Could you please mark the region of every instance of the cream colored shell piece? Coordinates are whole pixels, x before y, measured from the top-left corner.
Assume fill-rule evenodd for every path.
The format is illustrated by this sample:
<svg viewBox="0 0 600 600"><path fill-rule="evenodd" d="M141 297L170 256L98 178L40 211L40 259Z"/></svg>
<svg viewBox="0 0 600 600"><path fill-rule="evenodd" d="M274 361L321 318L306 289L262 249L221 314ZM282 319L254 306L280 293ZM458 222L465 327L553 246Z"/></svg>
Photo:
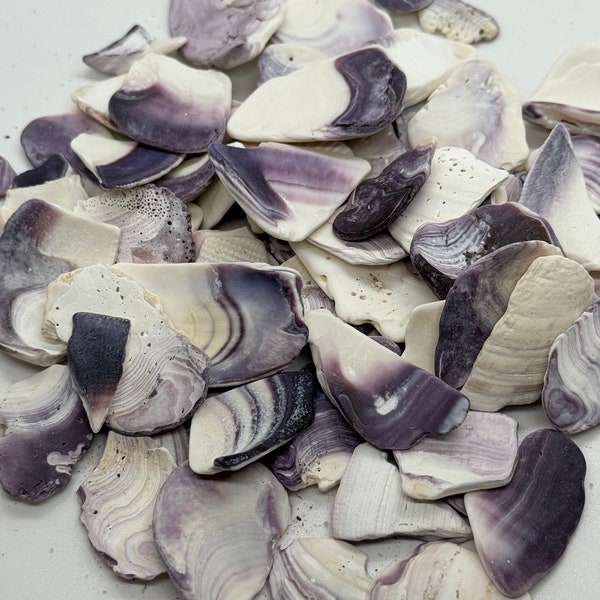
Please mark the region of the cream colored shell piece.
<svg viewBox="0 0 600 600"><path fill-rule="evenodd" d="M475 361L471 372L461 391L471 402L471 408L475 410L495 411L507 405L517 405L533 403L539 399L548 362L548 352L555 338L566 330L595 299L594 281L581 265L570 259L560 256L544 256L536 259L517 283L510 296L506 311L493 328Z"/></svg>
<svg viewBox="0 0 600 600"><path fill-rule="evenodd" d="M196 262L243 262L274 263L274 259L269 254L263 241L253 234L248 227L242 227L237 229L224 231L205 229L195 232L193 236L197 249Z"/></svg>
<svg viewBox="0 0 600 600"><path fill-rule="evenodd" d="M444 299L436 302L430 302L416 307L409 316L405 337L405 347L402 357L419 367L424 369L430 373L435 375L435 351L438 339L439 329L439 322L445 302Z"/></svg>

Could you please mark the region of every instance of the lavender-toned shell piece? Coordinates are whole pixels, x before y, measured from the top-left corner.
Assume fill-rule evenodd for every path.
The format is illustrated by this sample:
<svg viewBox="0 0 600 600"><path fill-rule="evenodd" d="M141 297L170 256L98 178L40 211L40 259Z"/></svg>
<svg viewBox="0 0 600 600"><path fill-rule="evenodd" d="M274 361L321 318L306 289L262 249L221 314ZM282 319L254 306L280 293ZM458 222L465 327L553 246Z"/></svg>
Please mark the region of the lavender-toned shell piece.
<svg viewBox="0 0 600 600"><path fill-rule="evenodd" d="M598 101L597 84L600 68L600 45L576 44L564 51L551 67L543 80L530 99L523 107L523 117L533 123L552 129L557 123L561 123L573 133L587 133L596 134L600 133L600 105Z"/></svg>
<svg viewBox="0 0 600 600"><path fill-rule="evenodd" d="M295 438L287 445L269 455L268 465L278 479L287 489L298 490L316 484L321 492L325 492L337 485L352 455L353 449L363 441L343 417L338 409L332 404L320 387L314 395L315 414L313 422L305 429L297 434Z"/></svg>
<svg viewBox="0 0 600 600"><path fill-rule="evenodd" d="M186 203L191 202L200 196L208 187L215 177L215 171L214 166L210 160L208 154L206 153L197 156L188 156L176 167L164 176L153 182L159 187L167 188L172 192L182 201Z"/></svg>
<svg viewBox="0 0 600 600"><path fill-rule="evenodd" d="M544 385L542 393L542 402L545 413L555 428L570 434L581 432L600 424L600 405L597 392L600 373L600 302L596 301L563 333L556 338L550 349L548 366L544 379Z"/></svg>
<svg viewBox="0 0 600 600"><path fill-rule="evenodd" d="M260 55L258 59L259 78L257 84L260 85L266 81L275 77L283 76L298 70L311 63L327 57L327 55L321 51L301 44L291 43L276 43L266 47Z"/></svg>
<svg viewBox="0 0 600 600"><path fill-rule="evenodd" d="M508 597L500 592L486 573L476 553L455 543L447 541L423 543L406 559L392 563L376 574L372 580L366 596L367 600L395 600L401 598L411 599L416 598L443 600L508 600ZM530 594L518 595L518 600L530 600Z"/></svg>
<svg viewBox="0 0 600 600"><path fill-rule="evenodd" d="M189 456L189 425L185 423L175 428L162 432L150 437L155 441L159 447L162 447L168 450L178 466L187 461Z"/></svg>
<svg viewBox="0 0 600 600"><path fill-rule="evenodd" d="M66 159L60 154L53 154L40 165L29 170L22 172L13 178L13 187L24 187L40 185L46 182L59 179L67 176L70 169L70 165Z"/></svg>
<svg viewBox="0 0 600 600"><path fill-rule="evenodd" d="M549 571L564 552L569 540L579 521L585 500L584 481L586 469L585 457L575 443L562 433L548 429L540 429L528 435L520 444L517 465L511 482L500 488L470 492L465 495L465 504L477 551L489 576L504 594L513 597L526 592Z"/></svg>
<svg viewBox="0 0 600 600"><path fill-rule="evenodd" d="M118 242L118 229L110 225L94 223L40 200L31 199L19 207L6 223L0 237L0 338L0 347L10 354L28 362L45 366L61 360L67 350L64 343L47 339L41 332L43 307L46 297L46 286L61 274L81 266L98 263L113 264Z"/></svg>
<svg viewBox="0 0 600 600"><path fill-rule="evenodd" d="M159 490L176 465L168 450L160 447L149 437L124 436L111 431L108 434L102 457L92 473L85 480L77 491L81 504L80 520L86 528L92 545L115 573L126 579L150 580L165 572L166 568L155 546L152 526L153 514Z"/></svg>
<svg viewBox="0 0 600 600"><path fill-rule="evenodd" d="M171 35L186 36L187 42L180 50L183 57L194 66L227 69L243 64L258 56L280 25L284 17L285 3L280 0L255 0L251 2L243 0L171 0L169 7L169 24Z"/></svg>
<svg viewBox="0 0 600 600"><path fill-rule="evenodd" d="M194 69L172 58L150 53L132 65L119 90L111 96L108 106L110 115L114 123L122 133L141 143L175 153L198 153L206 151L212 142L222 141L231 106L232 83L228 76L218 71Z"/></svg>
<svg viewBox="0 0 600 600"><path fill-rule="evenodd" d="M277 143L264 143L256 147L242 148L231 145L213 144L208 153L221 180L228 188L247 215L266 232L280 239L291 241L302 241L315 229L323 224L344 201L370 169L368 162L352 156Z"/></svg>
<svg viewBox="0 0 600 600"><path fill-rule="evenodd" d="M435 374L450 385L458 389L464 384L481 349L497 322L505 313L512 293L517 283L535 259L541 256L559 255L560 251L557 247L540 241L514 243L503 247L480 259L459 275L448 293L440 319L438 340L435 353Z"/></svg>
<svg viewBox="0 0 600 600"><path fill-rule="evenodd" d="M150 52L162 54L168 54L177 50L187 41L184 37L173 38L163 41L158 41L143 27L139 25L134 25L119 39L105 47L95 52L83 56L82 59L85 64L99 72L109 75L118 75L126 73L134 62Z"/></svg>
<svg viewBox="0 0 600 600"><path fill-rule="evenodd" d="M488 41L493 39L499 34L499 27L496 21L492 16L469 4L460 0L434 0L428 6L419 11L418 16L420 26L427 32L434 33L439 32L452 40L470 44L484 40Z"/></svg>
<svg viewBox="0 0 600 600"><path fill-rule="evenodd" d="M352 51L373 40L391 33L393 28L391 17L367 0L328 0L324 2L317 0L287 0L283 22L273 37L273 42L298 44L319 50L330 57Z"/></svg>
<svg viewBox="0 0 600 600"><path fill-rule="evenodd" d="M116 260L120 262L139 262L146 263L173 262L194 262L196 255L196 249L191 230L191 217L187 206L170 191L150 184L129 189L110 190L100 195L79 202L74 210L75 214L94 220L111 224L119 228L120 232L119 248Z"/></svg>
<svg viewBox="0 0 600 600"><path fill-rule="evenodd" d="M276 551L271 572L269 576L269 587L272 597L289 600L304 600L308 598L342 598L346 600L364 600L366 591L371 579L366 570L367 555L351 544L330 538L305 537L296 539L287 546Z"/></svg>
<svg viewBox="0 0 600 600"><path fill-rule="evenodd" d="M0 197L4 196L9 188L10 188L15 177L16 173L6 158L0 156Z"/></svg>
<svg viewBox="0 0 600 600"><path fill-rule="evenodd" d="M363 443L356 448L340 482L334 501L332 519L332 531L335 538L351 541L369 540L401 535L430 540L437 539L469 539L472 535L467 521L444 502L425 502L413 499L403 493L399 471L396 466L388 461L385 453L367 443Z"/></svg>
<svg viewBox="0 0 600 600"><path fill-rule="evenodd" d="M228 123L227 130L232 138L247 141L307 142L350 139L369 135L379 131L398 117L402 109L407 77L387 57L382 49L375 47L367 47L350 53L311 64L286 76L270 79L254 91L233 114Z"/></svg>
<svg viewBox="0 0 600 600"><path fill-rule="evenodd" d="M191 421L189 463L192 470L198 474L210 475L223 470L237 470L256 460L290 440L310 424L314 417L313 395L316 379L312 373L287 371L207 398L203 404L195 413Z"/></svg>
<svg viewBox="0 0 600 600"><path fill-rule="evenodd" d="M546 220L522 206L513 202L497 205L484 205L465 215L442 223L426 223L418 228L412 240L410 251L410 255L413 266L439 298L445 298L457 277L479 259L506 245L522 241L539 240L559 246L558 241L550 225Z"/></svg>
<svg viewBox="0 0 600 600"><path fill-rule="evenodd" d="M588 270L600 270L600 222L589 199L582 170L573 149L568 131L563 125L559 124L552 131L541 148L525 180L519 202L526 207L547 219L553 228L566 256L581 263Z"/></svg>
<svg viewBox="0 0 600 600"><path fill-rule="evenodd" d="M62 365L53 365L36 374L5 389L0 394L0 483L6 492L30 502L41 502L61 490L71 481L71 469L91 444L93 436L83 407L75 390L72 386L68 368Z"/></svg>
<svg viewBox="0 0 600 600"><path fill-rule="evenodd" d="M364 240L384 231L410 203L421 188L431 171L431 162L434 150L432 146L421 146L402 154L394 160L375 178L369 178L359 183L343 208L337 215L332 225L336 235L344 240L355 241Z"/></svg>
<svg viewBox="0 0 600 600"><path fill-rule="evenodd" d="M429 5L434 0L375 0L375 4L389 11L401 13L408 13L417 11Z"/></svg>
<svg viewBox="0 0 600 600"><path fill-rule="evenodd" d="M126 79L126 74L91 81L74 90L71 95L72 100L80 111L92 118L109 130L119 131L109 112L109 102L111 98L121 87Z"/></svg>
<svg viewBox="0 0 600 600"><path fill-rule="evenodd" d="M153 524L156 543L171 578L184 598L191 600L199 598L218 598L222 600L250 600L256 596L263 586L271 569L276 542L288 526L290 519L290 505L286 491L268 469L258 462L238 471L210 476L198 476L185 464L178 467L172 472L160 491L156 505Z"/></svg>
<svg viewBox="0 0 600 600"><path fill-rule="evenodd" d="M412 147L433 142L439 146L457 146L469 150L478 158L495 167L510 170L522 164L530 154L526 139L524 123L521 114L521 99L516 89L492 63L482 60L470 60L457 65L449 76L429 97L426 103L408 122L409 141ZM462 119L456 119L457 114L463 115Z"/></svg>
<svg viewBox="0 0 600 600"><path fill-rule="evenodd" d="M300 297L301 281L298 273L290 269L261 264L203 263L148 265L130 264L118 264L119 270L137 281L148 290L160 298L166 315L176 329L186 333L196 345L203 349L211 359L209 383L212 387L245 383L276 373L295 359L307 342L307 329L302 318L303 310Z"/></svg>
<svg viewBox="0 0 600 600"><path fill-rule="evenodd" d="M125 356L125 349L131 321L122 318L93 313L80 312L73 315L73 332L67 344L67 355L68 365L74 387L79 394L87 414L93 433L98 432L104 423L123 371L123 363Z"/></svg>
<svg viewBox="0 0 600 600"><path fill-rule="evenodd" d="M598 167L600 163L600 135L591 135L581 134L571 136L573 151L582 170L589 198L593 206L596 213L600 215L600 171Z"/></svg>
<svg viewBox="0 0 600 600"><path fill-rule="evenodd" d="M412 497L425 500L433 500L450 495L475 490L502 486L510 481L515 466L517 454L517 421L505 414L469 411L463 423L454 430L439 438L425 438L408 450L393 452L400 469L403 491Z"/></svg>
<svg viewBox="0 0 600 600"><path fill-rule="evenodd" d="M133 141L108 138L105 134L89 134L83 133L74 138L71 143L72 149L94 175L104 188L124 188L138 186L159 179L181 163L183 159L183 155L143 145Z"/></svg>
<svg viewBox="0 0 600 600"><path fill-rule="evenodd" d="M378 448L397 450L407 449L427 435L438 435L446 433L457 427L465 418L470 404L464 396L434 376L415 366L340 320L325 309L308 311L305 317L309 330L309 343L318 378L324 391L363 438Z"/></svg>

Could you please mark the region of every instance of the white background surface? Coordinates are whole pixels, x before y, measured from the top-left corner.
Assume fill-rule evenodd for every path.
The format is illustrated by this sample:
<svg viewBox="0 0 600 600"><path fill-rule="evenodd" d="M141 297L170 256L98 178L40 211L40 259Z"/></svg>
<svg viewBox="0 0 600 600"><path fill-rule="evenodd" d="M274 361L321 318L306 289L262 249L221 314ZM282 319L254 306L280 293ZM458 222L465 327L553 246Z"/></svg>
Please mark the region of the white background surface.
<svg viewBox="0 0 600 600"><path fill-rule="evenodd" d="M80 61L82 55L96 50L118 38L136 22L158 36L167 36L167 0L103 0L99 2L83 2L79 0L3 0L0 26L0 154L8 158L18 172L28 167L18 141L20 131L32 118L63 112L72 108L70 92L83 83L98 77ZM30 506L0 493L0 599L62 598L66 600L103 598L118 599L173 599L178 597L167 578L147 584L120 581L88 545L85 531L78 521L79 507L74 491L99 457L102 447L98 442L75 470L74 479L68 488L40 506ZM600 5L589 1L507 0L501 2L478 0L476 5L496 16L501 28L500 37L495 41L478 45L480 56L493 60L511 80L525 100L537 86L551 64L565 48L577 42L599 42ZM557 566L530 594L534 600L593 600L600 597L600 431L591 431L575 438L586 455L588 470L586 485L587 503L579 526L566 553ZM307 493L308 500L298 503L291 518L302 516L303 534L322 532L328 517L326 506L317 509L311 494ZM390 541L370 546L369 553L373 558L371 570L402 555L411 544ZM26 376L30 370L16 361L0 356L0 387ZM546 424L534 407L509 411L522 422L522 432ZM252 82L253 74L245 78L243 67L234 73L238 96ZM410 25L415 21L409 18L397 22Z"/></svg>

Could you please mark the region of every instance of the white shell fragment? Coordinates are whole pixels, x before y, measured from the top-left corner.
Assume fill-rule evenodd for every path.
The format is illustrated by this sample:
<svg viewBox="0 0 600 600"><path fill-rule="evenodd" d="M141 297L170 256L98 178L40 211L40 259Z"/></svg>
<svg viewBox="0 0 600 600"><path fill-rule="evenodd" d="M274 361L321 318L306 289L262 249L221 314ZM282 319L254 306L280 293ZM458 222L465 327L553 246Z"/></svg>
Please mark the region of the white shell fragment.
<svg viewBox="0 0 600 600"><path fill-rule="evenodd" d="M225 231L205 229L194 232L193 236L197 249L196 262L240 262L273 263L274 259L270 256L263 241L253 234L248 227L242 227L237 229Z"/></svg>
<svg viewBox="0 0 600 600"><path fill-rule="evenodd" d="M299 44L291 43L275 43L266 47L260 55L258 60L259 78L257 86L272 78L286 75L316 61L327 57L326 54L316 49Z"/></svg>
<svg viewBox="0 0 600 600"><path fill-rule="evenodd" d="M522 164L528 156L529 152L521 110L521 100L517 91L492 63L481 60L471 60L458 65L446 80L429 97L426 103L408 122L409 141L412 147L433 143L439 147L446 146L460 147L469 150L479 159L494 167L510 170Z"/></svg>
<svg viewBox="0 0 600 600"><path fill-rule="evenodd" d="M304 600L308 598L337 598L347 600L364 600L366 592L371 580L366 569L367 555L348 543L330 538L305 537L296 539L286 547L276 551L269 579L269 588L273 598L292 600Z"/></svg>
<svg viewBox="0 0 600 600"><path fill-rule="evenodd" d="M454 430L439 438L425 438L408 450L393 452L400 469L403 491L415 499L432 500L477 489L484 489L503 486L510 481L515 465L518 447L517 436L517 421L505 414L469 411L463 423Z"/></svg>
<svg viewBox="0 0 600 600"><path fill-rule="evenodd" d="M145 437L125 436L109 431L105 447L99 463L77 491L81 504L81 520L88 532L88 536L93 546L117 574L128 579L151 580L167 570L155 546L152 523L154 509L159 490L176 465L169 451L158 446L152 439Z"/></svg>
<svg viewBox="0 0 600 600"><path fill-rule="evenodd" d="M415 232L420 225L427 222L440 223L463 215L480 205L489 193L508 178L508 172L495 168L480 160L467 150L454 147L443 147L435 151L431 166L431 173L420 190L410 204L403 212L389 227L390 233L408 252Z"/></svg>
<svg viewBox="0 0 600 600"><path fill-rule="evenodd" d="M424 502L415 500L404 494L398 468L386 460L386 454L366 443L356 448L341 480L334 502L332 524L334 537L345 540L352 541L375 539L397 535L405 535L427 539L467 539L472 536L468 522L444 502Z"/></svg>
<svg viewBox="0 0 600 600"><path fill-rule="evenodd" d="M405 333L405 348L402 357L432 374L435 372L435 351L438 339L440 318L444 307L444 300L425 303L414 308L409 317Z"/></svg>

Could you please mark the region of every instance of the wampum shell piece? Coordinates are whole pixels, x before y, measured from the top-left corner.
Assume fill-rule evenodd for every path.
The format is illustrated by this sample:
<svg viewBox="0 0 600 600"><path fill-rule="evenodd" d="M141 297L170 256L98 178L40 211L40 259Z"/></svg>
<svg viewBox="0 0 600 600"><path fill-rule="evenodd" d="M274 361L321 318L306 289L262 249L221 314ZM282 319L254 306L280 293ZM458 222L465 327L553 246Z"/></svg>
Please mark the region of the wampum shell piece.
<svg viewBox="0 0 600 600"><path fill-rule="evenodd" d="M374 576L366 596L367 600L390 600L419 598L441 600L508 600L508 597L501 593L487 575L476 553L453 542L441 541L421 544L409 558L391 564ZM518 595L518 600L530 600L530 594Z"/></svg>
<svg viewBox="0 0 600 600"><path fill-rule="evenodd" d="M283 21L273 37L273 43L294 43L318 50L329 56L333 56L352 51L378 38L391 33L393 26L390 16L367 0L329 0L325 2L318 0L287 0Z"/></svg>
<svg viewBox="0 0 600 600"><path fill-rule="evenodd" d="M247 141L305 142L350 139L369 135L382 129L396 119L401 111L406 85L406 77L386 56L382 49L375 47L368 47L333 58L316 62L288 75L268 80L251 94L234 113L228 122L227 131L232 138Z"/></svg>
<svg viewBox="0 0 600 600"><path fill-rule="evenodd" d="M280 0L255 0L249 3L245 0L171 0L169 8L169 27L172 35L187 37L187 42L181 49L182 56L194 66L227 69L246 63L259 54L280 25L284 17L285 3Z"/></svg>
<svg viewBox="0 0 600 600"><path fill-rule="evenodd" d="M40 165L31 169L22 172L13 178L12 187L17 188L38 185L65 177L70 173L75 173L70 167L69 162L60 154L54 154L49 157Z"/></svg>
<svg viewBox="0 0 600 600"><path fill-rule="evenodd" d="M305 312L309 310L320 308L325 308L335 313L335 303L316 283L308 270L296 255L295 255L282 263L281 266L295 270L299 275L302 281L301 298L303 307Z"/></svg>
<svg viewBox="0 0 600 600"><path fill-rule="evenodd" d="M499 26L493 17L481 10L461 0L434 0L428 6L418 12L419 25L426 31L432 33L439 32L452 40L463 42L469 44L483 40L488 41L495 38L499 32Z"/></svg>
<svg viewBox="0 0 600 600"><path fill-rule="evenodd" d="M112 224L120 229L119 247L116 262L128 262L156 263L163 262L194 262L196 255L196 249L191 230L191 215L186 205L170 191L150 184L129 189L110 190L91 198L78 202L74 210L75 214L97 221Z"/></svg>
<svg viewBox="0 0 600 600"><path fill-rule="evenodd" d="M183 202L190 203L199 197L208 187L215 177L216 173L213 165L207 153L203 153L197 156L188 156L176 167L170 171L164 176L154 181L155 185L168 189Z"/></svg>
<svg viewBox="0 0 600 600"><path fill-rule="evenodd" d="M185 463L173 471L159 492L153 520L156 543L171 578L184 598L191 600L199 598L218 598L222 600L251 600L263 587L272 565L275 544L290 522L290 505L286 491L268 469L259 463L254 463L238 471L210 476L198 476Z"/></svg>
<svg viewBox="0 0 600 600"><path fill-rule="evenodd" d="M122 374L127 340L130 328L130 321L122 318L87 312L73 313L73 331L67 343L67 361L73 384L79 394L87 414L93 432L97 433L104 423Z"/></svg>
<svg viewBox="0 0 600 600"><path fill-rule="evenodd" d="M433 143L439 146L453 146L467 149L480 159L494 167L511 170L522 164L527 159L529 152L521 110L521 99L516 89L494 65L488 61L477 59L460 63L443 83L430 95L425 104L408 122L409 141L412 147ZM456 119L457 114L463 115L461 119Z"/></svg>
<svg viewBox="0 0 600 600"><path fill-rule="evenodd" d="M515 286L510 296L506 311L497 322L481 348L462 390L463 394L468 397L474 410L497 410L507 405L527 404L539 400L548 363L548 352L555 338L569 327L596 298L593 280L581 265L563 256L543 256L534 260Z"/></svg>
<svg viewBox="0 0 600 600"><path fill-rule="evenodd" d="M289 444L271 453L267 459L269 467L278 479L287 489L298 490L316 484L321 492L326 492L338 484L356 446L363 441L327 397L325 393L318 387L314 396L315 415L313 421L293 438Z"/></svg>
<svg viewBox="0 0 600 600"><path fill-rule="evenodd" d="M258 59L259 78L257 84L259 85L272 78L286 75L316 61L327 57L327 55L319 50L295 43L277 43L268 45L261 53Z"/></svg>
<svg viewBox="0 0 600 600"><path fill-rule="evenodd" d="M0 197L4 196L11 185L16 175L15 171L12 167L7 159L1 156L0 157Z"/></svg>
<svg viewBox="0 0 600 600"><path fill-rule="evenodd" d="M284 368L296 358L306 343L307 329L302 318L301 281L299 274L291 269L255 263L200 263L148 265L119 263L116 269L137 281L146 289L160 298L165 313L174 328L184 333L210 357L209 386L220 386L241 384L273 374Z"/></svg>
<svg viewBox="0 0 600 600"><path fill-rule="evenodd" d="M115 258L119 235L118 229L110 225L92 222L40 200L31 199L19 207L6 223L0 237L0 338L0 347L11 355L31 363L46 366L60 360L66 352L65 344L42 336L43 308L46 298L46 286L59 275L81 266L99 263L112 264Z"/></svg>
<svg viewBox="0 0 600 600"><path fill-rule="evenodd" d="M245 226L227 231L208 229L202 229L194 232L193 236L197 247L196 262L248 262L277 264L275 260L266 249L266 244Z"/></svg>
<svg viewBox="0 0 600 600"><path fill-rule="evenodd" d="M387 10L402 13L408 13L417 11L431 4L432 0L375 0L375 4Z"/></svg>
<svg viewBox="0 0 600 600"><path fill-rule="evenodd" d="M583 174L572 147L569 134L564 125L559 124L551 132L541 148L525 180L519 203L543 217L550 223L563 249L566 256L581 263L587 270L600 270L600 222L589 199Z"/></svg>
<svg viewBox="0 0 600 600"><path fill-rule="evenodd" d="M210 361L206 354L187 337L171 328L157 300L137 283L116 270L100 266L92 266L63 275L48 286L45 328L47 335L68 341L72 333L72 317L75 312L89 311L129 319L131 324L125 352L122 374L105 422L112 429L124 434L147 435L175 427L189 418L206 396L209 365Z"/></svg>
<svg viewBox="0 0 600 600"><path fill-rule="evenodd" d="M269 588L273 598L284 598L288 600L303 600L307 598L342 598L346 600L363 600L371 579L366 570L367 555L351 544L330 538L314 537L297 538L287 546L276 551L271 572L269 576Z"/></svg>
<svg viewBox="0 0 600 600"><path fill-rule="evenodd" d="M223 470L237 470L258 459L291 439L310 424L314 417L314 406L313 399L316 377L310 372L294 372L286 371L207 398L194 415L191 422L189 461L190 468L196 473L210 475Z"/></svg>
<svg viewBox="0 0 600 600"><path fill-rule="evenodd" d="M319 381L326 394L363 438L378 448L400 450L408 448L427 435L439 435L451 431L463 421L469 408L469 402L464 396L434 376L415 366L342 321L324 308L307 312L305 320L309 328L309 342Z"/></svg>
<svg viewBox="0 0 600 600"><path fill-rule="evenodd" d="M0 483L6 492L30 502L41 502L58 492L70 482L72 468L91 444L93 436L83 407L76 391L72 386L68 368L62 365L53 365L26 379L11 385L0 393Z"/></svg>
<svg viewBox="0 0 600 600"><path fill-rule="evenodd" d="M332 529L334 538L352 541L376 539L399 535L405 535L428 540L439 539L468 539L472 536L469 524L453 509L444 502L425 502L414 500L403 493L399 471L396 466L388 461L385 453L365 442L356 448L342 478L335 496L332 519Z"/></svg>
<svg viewBox="0 0 600 600"><path fill-rule="evenodd" d="M571 136L572 147L583 174L589 198L593 206L596 213L600 215L600 178L598 166L600 162L600 135L593 135L580 134Z"/></svg>
<svg viewBox="0 0 600 600"><path fill-rule="evenodd" d="M505 414L469 411L463 423L452 431L438 438L431 437L425 438L407 450L393 452L400 469L403 491L415 499L432 500L477 489L485 489L504 485L510 481L515 465L517 454L517 421Z"/></svg>
<svg viewBox="0 0 600 600"><path fill-rule="evenodd" d="M540 241L515 242L500 248L477 261L458 276L448 293L439 323L439 336L435 352L435 374L450 385L458 389L464 385L481 350L496 324L505 313L512 293L517 283L536 259L542 256L561 255L560 248Z"/></svg>
<svg viewBox="0 0 600 600"><path fill-rule="evenodd" d="M418 228L413 237L410 250L411 263L439 298L446 298L457 277L476 261L501 247L521 241L538 240L559 246L558 241L548 221L513 201L497 205L484 205L465 215L442 223L425 223Z"/></svg>
<svg viewBox="0 0 600 600"><path fill-rule="evenodd" d="M439 335L439 324L444 305L444 301L425 303L413 309L410 315L406 329L404 350L401 354L405 359L433 374L435 373L435 351Z"/></svg>
<svg viewBox="0 0 600 600"><path fill-rule="evenodd" d="M175 59L155 54L149 54L132 65L121 86L111 97L108 104L110 117L120 131L140 143L175 153L196 153L205 152L212 142L222 141L231 107L232 84L228 76L220 71L194 69Z"/></svg>
<svg viewBox="0 0 600 600"><path fill-rule="evenodd" d="M547 417L555 428L570 434L581 432L600 424L600 405L596 391L600 377L600 301L595 301L569 328L555 339L550 349L548 367L545 375L542 396L542 404Z"/></svg>
<svg viewBox="0 0 600 600"><path fill-rule="evenodd" d="M325 222L347 198L356 186L370 170L370 164L365 160L341 153L277 143L262 143L258 147L242 148L231 145L213 144L209 150L209 155L222 182L230 191L249 218L265 231L279 239L290 241L300 241Z"/></svg>
<svg viewBox="0 0 600 600"><path fill-rule="evenodd" d="M476 548L485 569L500 591L510 597L515 597L526 592L550 570L564 552L569 540L579 521L585 500L584 481L586 469L585 457L575 443L562 433L548 429L539 429L525 437L519 446L518 461L512 480L504 487L467 493L464 499L468 517L472 527Z"/></svg>
<svg viewBox="0 0 600 600"><path fill-rule="evenodd" d="M167 571L154 543L152 523L154 510L159 490L176 465L169 451L147 437L124 436L109 430L102 456L98 464L77 491L81 506L80 520L86 528L91 544L114 572L124 578L149 580Z"/></svg>

